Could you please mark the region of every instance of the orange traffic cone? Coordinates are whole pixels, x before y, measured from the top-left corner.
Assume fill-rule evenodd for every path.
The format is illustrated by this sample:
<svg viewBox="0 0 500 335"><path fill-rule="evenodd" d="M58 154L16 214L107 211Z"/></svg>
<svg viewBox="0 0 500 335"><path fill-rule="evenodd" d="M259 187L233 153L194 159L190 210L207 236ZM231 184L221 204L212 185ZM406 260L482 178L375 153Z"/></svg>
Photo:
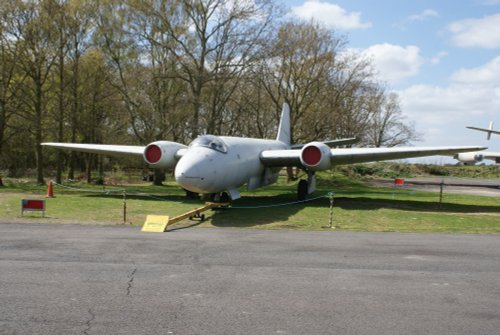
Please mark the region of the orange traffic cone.
<svg viewBox="0 0 500 335"><path fill-rule="evenodd" d="M52 198L54 197L53 190L53 186L52 181L49 181L46 197L48 198Z"/></svg>

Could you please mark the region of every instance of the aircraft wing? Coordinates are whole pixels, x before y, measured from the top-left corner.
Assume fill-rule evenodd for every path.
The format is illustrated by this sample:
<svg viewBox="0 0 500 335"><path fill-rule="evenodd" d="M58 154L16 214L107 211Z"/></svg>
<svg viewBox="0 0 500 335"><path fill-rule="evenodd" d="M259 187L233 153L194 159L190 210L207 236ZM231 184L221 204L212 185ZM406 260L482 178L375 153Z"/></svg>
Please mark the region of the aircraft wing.
<svg viewBox="0 0 500 335"><path fill-rule="evenodd" d="M117 156L131 155L132 156L142 156L146 147L144 146L115 145L91 144L65 143L61 143L47 142L40 145L53 147L61 149L67 149L75 151L90 153L103 154Z"/></svg>
<svg viewBox="0 0 500 335"><path fill-rule="evenodd" d="M324 141L321 143L323 143L330 147L337 147L343 145L355 144L355 143L359 142L359 139L355 138L345 138L341 139L337 139L328 141ZM290 147L293 149L300 149L306 145L307 144L295 144Z"/></svg>
<svg viewBox="0 0 500 335"><path fill-rule="evenodd" d="M337 165L389 160L430 156L437 155L453 155L458 153L482 150L487 149L484 147L465 146L463 147L403 147L381 148L360 148L338 149L329 149L329 164L324 164L320 162L317 166L321 163L321 166L332 166ZM291 150L267 150L262 152L260 158L263 164L267 166L293 166L306 167L301 156L304 150L299 150L293 149ZM307 147L317 145L319 142L308 144ZM317 158L323 160L322 156ZM328 158L324 157L325 161Z"/></svg>
<svg viewBox="0 0 500 335"><path fill-rule="evenodd" d="M484 158L487 159L495 161L498 164L500 164L500 152L482 152Z"/></svg>

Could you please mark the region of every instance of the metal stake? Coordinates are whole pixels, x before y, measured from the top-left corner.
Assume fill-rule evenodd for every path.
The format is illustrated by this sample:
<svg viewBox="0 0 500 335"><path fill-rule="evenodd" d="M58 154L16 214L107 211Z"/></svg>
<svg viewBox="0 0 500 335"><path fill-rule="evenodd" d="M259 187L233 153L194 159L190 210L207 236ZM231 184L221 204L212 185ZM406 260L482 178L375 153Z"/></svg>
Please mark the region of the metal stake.
<svg viewBox="0 0 500 335"><path fill-rule="evenodd" d="M329 222L329 228L333 229L337 228L333 226L333 210L334 198L334 194L333 192L329 192L328 195L330 201L330 205Z"/></svg>
<svg viewBox="0 0 500 335"><path fill-rule="evenodd" d="M443 178L440 184L440 188L439 201L439 208L441 209L443 197L443 190L444 184L444 180Z"/></svg>
<svg viewBox="0 0 500 335"><path fill-rule="evenodd" d="M123 194L123 224L126 224L127 213L126 198L126 192L124 189Z"/></svg>

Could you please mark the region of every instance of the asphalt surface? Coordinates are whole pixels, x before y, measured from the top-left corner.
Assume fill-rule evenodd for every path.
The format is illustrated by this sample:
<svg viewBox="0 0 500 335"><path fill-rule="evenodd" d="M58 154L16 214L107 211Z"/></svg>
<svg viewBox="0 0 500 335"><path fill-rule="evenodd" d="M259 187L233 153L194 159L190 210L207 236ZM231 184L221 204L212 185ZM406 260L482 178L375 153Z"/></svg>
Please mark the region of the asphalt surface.
<svg viewBox="0 0 500 335"><path fill-rule="evenodd" d="M166 233L143 233L133 227L32 224L0 224L0 334L287 334L500 334L500 235L471 235L323 232L279 231L189 228Z"/></svg>
<svg viewBox="0 0 500 335"><path fill-rule="evenodd" d="M396 187L405 189L434 192L440 192L440 184L443 183L443 193L453 193L475 195L500 197L500 179L477 179L463 178L441 177L425 177L420 178L404 178L404 185L395 186L394 179L385 178L370 180L365 183L371 185L387 187Z"/></svg>

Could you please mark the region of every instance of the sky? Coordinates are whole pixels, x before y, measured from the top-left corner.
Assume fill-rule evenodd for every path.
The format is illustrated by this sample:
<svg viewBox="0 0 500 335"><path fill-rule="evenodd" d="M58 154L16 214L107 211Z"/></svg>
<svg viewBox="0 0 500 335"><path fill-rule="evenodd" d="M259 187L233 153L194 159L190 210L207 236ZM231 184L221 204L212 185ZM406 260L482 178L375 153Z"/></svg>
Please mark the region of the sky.
<svg viewBox="0 0 500 335"><path fill-rule="evenodd" d="M465 129L469 125L487 128L490 121L494 121L494 129L500 129L500 0L441 0L437 1L421 0L379 0L282 0L290 15L298 20L315 21L347 38L348 42L347 48L356 50L371 58L377 77L388 89L399 94L401 109L408 121L414 122L415 128L422 136L423 140L413 144L420 146L468 145L488 146L490 151L500 152L500 136L493 135L490 141L486 141L486 133ZM439 157L421 159L425 163L450 163L454 160Z"/></svg>

